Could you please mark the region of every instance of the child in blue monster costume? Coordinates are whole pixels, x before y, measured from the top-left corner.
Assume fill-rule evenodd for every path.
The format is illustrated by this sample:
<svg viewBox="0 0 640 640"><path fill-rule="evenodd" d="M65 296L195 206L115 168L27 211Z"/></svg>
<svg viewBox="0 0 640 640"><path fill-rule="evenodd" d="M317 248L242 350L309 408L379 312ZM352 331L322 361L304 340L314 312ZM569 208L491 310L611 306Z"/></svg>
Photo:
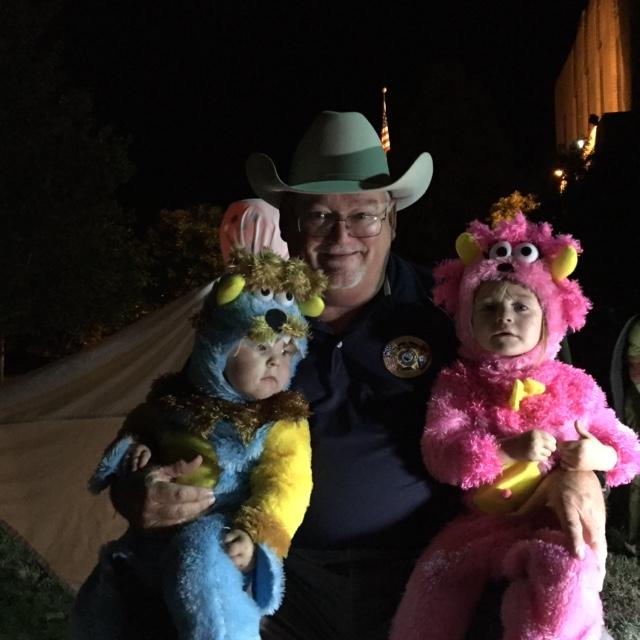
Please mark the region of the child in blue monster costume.
<svg viewBox="0 0 640 640"><path fill-rule="evenodd" d="M146 402L135 409L127 418L114 443L107 450L89 484L94 493L108 487L115 474L132 472L148 464L164 464L201 455L203 463L193 472L176 481L212 488L216 500L211 509L197 520L181 526L166 538L150 538L132 530L103 548L100 563L78 594L72 622L74 640L110 640L125 637L123 600L114 579L113 562L125 562L147 585L160 587L181 640L258 640L260 618L277 610L283 594L282 560L308 505L312 483L307 404L299 393L285 391L300 359L305 356L308 325L303 315L320 315L326 278L297 259L286 261L266 249L256 256L240 250L206 299L199 318L193 352L183 373L165 375L155 382Z"/></svg>

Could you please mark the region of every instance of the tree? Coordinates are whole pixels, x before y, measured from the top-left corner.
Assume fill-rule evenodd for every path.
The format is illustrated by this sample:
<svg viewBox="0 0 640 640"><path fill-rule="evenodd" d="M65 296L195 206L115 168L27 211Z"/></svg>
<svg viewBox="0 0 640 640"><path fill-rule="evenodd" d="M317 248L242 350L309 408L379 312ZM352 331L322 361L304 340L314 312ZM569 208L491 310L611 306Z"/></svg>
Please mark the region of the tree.
<svg viewBox="0 0 640 640"><path fill-rule="evenodd" d="M89 334L113 330L134 316L140 304L146 277L144 251L132 232L130 217L117 205L116 190L131 176L133 169L127 157L127 142L107 127L98 126L93 120L90 98L73 86L61 68L57 45L51 43L51 26L59 7L54 3L34 3L26 0L0 4L0 75L2 79L0 109L0 138L3 142L0 169L0 337L10 344L20 341L56 356L78 347Z"/></svg>
<svg viewBox="0 0 640 640"><path fill-rule="evenodd" d="M222 208L204 204L200 204L189 209L163 210L159 213L157 221L148 231L146 245L150 263L151 275L150 298L155 303L165 303L209 282L219 274L223 265L218 238L218 229L223 213Z"/></svg>

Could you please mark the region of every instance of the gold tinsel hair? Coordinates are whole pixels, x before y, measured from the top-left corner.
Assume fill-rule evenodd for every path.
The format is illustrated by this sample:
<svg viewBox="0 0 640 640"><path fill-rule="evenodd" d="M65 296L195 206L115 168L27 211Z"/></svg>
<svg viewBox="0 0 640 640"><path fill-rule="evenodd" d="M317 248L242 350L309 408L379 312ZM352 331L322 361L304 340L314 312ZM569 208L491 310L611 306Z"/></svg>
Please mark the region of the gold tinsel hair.
<svg viewBox="0 0 640 640"><path fill-rule="evenodd" d="M529 194L523 195L517 190L507 196L501 198L491 206L489 217L490 228L495 229L499 222L512 220L519 211L525 215L541 206L534 194Z"/></svg>
<svg viewBox="0 0 640 640"><path fill-rule="evenodd" d="M326 276L321 272L313 270L302 260L294 258L287 261L268 249L264 249L257 254L251 254L245 249L237 249L233 254L228 270L231 273L237 273L244 277L247 289L270 289L275 292L290 291L298 301L304 301L314 296L321 296L328 283Z"/></svg>
<svg viewBox="0 0 640 640"><path fill-rule="evenodd" d="M248 338L257 344L270 344L276 341L278 335L267 323L264 316L260 316L255 318L254 318L250 328L247 334Z"/></svg>
<svg viewBox="0 0 640 640"><path fill-rule="evenodd" d="M278 335L267 323L264 316L255 317L246 336L256 344L270 344L276 341ZM308 337L308 324L303 320L294 316L288 316L286 321L282 326L280 330L280 335L284 335L296 339Z"/></svg>
<svg viewBox="0 0 640 640"><path fill-rule="evenodd" d="M285 274L286 290L291 291L297 300L303 301L315 296L321 297L328 285L328 280L325 274L321 271L313 270L303 261L297 258L292 258L286 263L284 268Z"/></svg>
<svg viewBox="0 0 640 640"><path fill-rule="evenodd" d="M281 328L281 332L285 335L295 339L306 337L308 337L308 324L303 320L295 316L288 316L287 320Z"/></svg>

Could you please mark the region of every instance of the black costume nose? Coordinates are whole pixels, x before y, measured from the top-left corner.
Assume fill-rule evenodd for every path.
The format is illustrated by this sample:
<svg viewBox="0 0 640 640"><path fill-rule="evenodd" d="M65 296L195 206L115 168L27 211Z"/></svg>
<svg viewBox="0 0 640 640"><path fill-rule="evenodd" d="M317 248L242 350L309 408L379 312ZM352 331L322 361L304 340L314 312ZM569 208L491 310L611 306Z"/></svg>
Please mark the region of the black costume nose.
<svg viewBox="0 0 640 640"><path fill-rule="evenodd" d="M271 309L265 313L265 319L270 328L277 333L279 333L283 324L285 323L287 318L286 314L282 311L278 309Z"/></svg>
<svg viewBox="0 0 640 640"><path fill-rule="evenodd" d="M504 263L500 263L497 267L497 270L501 272L510 272L514 271L513 265L511 263L503 262Z"/></svg>

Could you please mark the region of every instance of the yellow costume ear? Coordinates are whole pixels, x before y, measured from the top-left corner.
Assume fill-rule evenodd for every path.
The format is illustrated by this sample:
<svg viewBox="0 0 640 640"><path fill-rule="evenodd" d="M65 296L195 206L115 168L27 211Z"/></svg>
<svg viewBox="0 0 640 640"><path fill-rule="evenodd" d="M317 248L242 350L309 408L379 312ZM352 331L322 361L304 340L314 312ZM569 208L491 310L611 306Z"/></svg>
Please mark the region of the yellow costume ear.
<svg viewBox="0 0 640 640"><path fill-rule="evenodd" d="M553 280L557 282L564 279L570 275L576 268L578 259L576 249L572 246L569 245L564 247L562 251L553 259L550 266L550 270Z"/></svg>
<svg viewBox="0 0 640 640"><path fill-rule="evenodd" d="M216 300L218 305L224 305L230 303L238 297L245 287L245 280L243 276L235 274L223 280L217 291Z"/></svg>
<svg viewBox="0 0 640 640"><path fill-rule="evenodd" d="M321 297L317 296L312 296L312 297L298 304L299 309L302 314L308 317L316 317L320 316L324 309L325 305Z"/></svg>
<svg viewBox="0 0 640 640"><path fill-rule="evenodd" d="M481 248L471 234L464 232L457 237L455 244L455 248L458 255L464 265L469 266L478 260L482 254Z"/></svg>

